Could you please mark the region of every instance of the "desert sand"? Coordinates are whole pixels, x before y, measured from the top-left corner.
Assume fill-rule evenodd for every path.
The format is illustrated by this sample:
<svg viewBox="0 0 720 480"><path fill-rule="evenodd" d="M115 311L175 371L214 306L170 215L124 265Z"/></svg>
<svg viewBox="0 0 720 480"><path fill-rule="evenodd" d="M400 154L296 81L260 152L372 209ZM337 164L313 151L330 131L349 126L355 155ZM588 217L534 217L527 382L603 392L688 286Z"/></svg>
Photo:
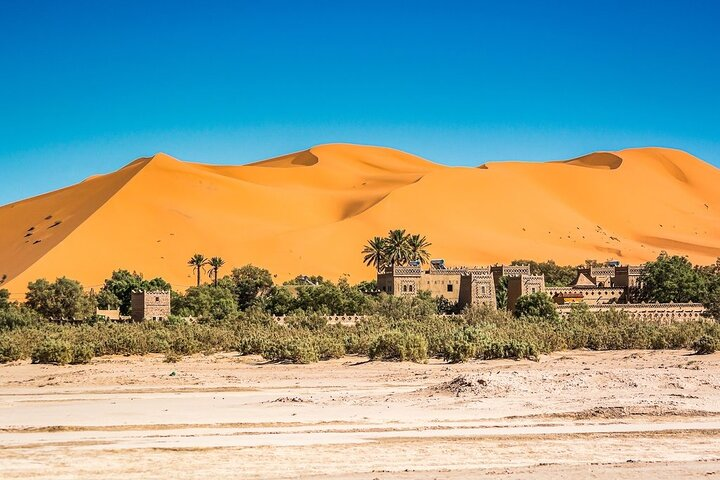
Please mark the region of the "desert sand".
<svg viewBox="0 0 720 480"><path fill-rule="evenodd" d="M16 298L21 298L29 281L63 275L80 280L89 288L97 288L117 268L140 271L147 277L162 276L180 290L195 283L185 261L196 252L223 257L229 267L251 263L269 268L281 281L302 274L318 274L333 279L347 274L353 282L374 277L373 270L362 265L360 251L368 238L386 233L390 228L403 228L426 235L432 243L431 254L455 265L482 265L522 258L577 264L587 259L614 259L629 263L653 260L661 250L690 256L695 263L713 263L720 253L720 170L682 151L650 148L595 153L574 160L543 163L511 162L489 163L476 168L442 166L413 155L386 148L340 144L332 144L244 166L216 166L183 162L162 153L137 160L114 173L92 177L75 186L0 207L0 276Z"/></svg>
<svg viewBox="0 0 720 480"><path fill-rule="evenodd" d="M600 352L572 351L543 356L539 362L500 360L451 365L432 360L428 364L367 362L365 358L351 357L308 365L267 364L257 357L240 357L230 353L186 358L175 364L164 363L161 356L99 358L84 366L33 365L23 362L0 366L0 478L95 478L99 479L208 478L278 479L283 478L350 479L491 478L713 478L720 475L720 354L696 356L684 351L634 351Z"/></svg>

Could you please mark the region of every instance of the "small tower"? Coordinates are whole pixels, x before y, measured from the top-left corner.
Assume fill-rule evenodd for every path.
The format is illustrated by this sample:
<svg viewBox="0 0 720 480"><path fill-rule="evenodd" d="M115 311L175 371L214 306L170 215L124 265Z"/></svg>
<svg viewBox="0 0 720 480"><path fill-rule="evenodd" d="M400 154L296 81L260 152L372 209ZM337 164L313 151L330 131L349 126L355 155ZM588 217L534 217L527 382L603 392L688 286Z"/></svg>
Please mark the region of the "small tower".
<svg viewBox="0 0 720 480"><path fill-rule="evenodd" d="M508 284L508 294L507 302L508 310L512 312L519 297L522 296L546 291L544 275L521 275L516 277L509 277Z"/></svg>
<svg viewBox="0 0 720 480"><path fill-rule="evenodd" d="M166 320L170 314L171 310L170 291L152 291L146 292L140 291L131 293L131 317L133 321L150 320Z"/></svg>

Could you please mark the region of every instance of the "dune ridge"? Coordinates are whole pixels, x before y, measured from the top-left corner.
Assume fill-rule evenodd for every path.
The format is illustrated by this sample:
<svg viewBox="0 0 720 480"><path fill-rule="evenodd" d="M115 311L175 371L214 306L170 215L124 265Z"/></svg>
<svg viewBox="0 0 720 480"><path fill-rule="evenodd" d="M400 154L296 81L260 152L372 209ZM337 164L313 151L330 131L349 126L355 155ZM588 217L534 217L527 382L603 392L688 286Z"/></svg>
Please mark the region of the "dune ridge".
<svg viewBox="0 0 720 480"><path fill-rule="evenodd" d="M195 252L222 256L230 266L252 263L269 268L281 281L299 274L318 274L335 279L346 274L354 281L373 277L373 270L362 265L359 252L367 239L397 227L425 234L433 243L432 254L455 264L482 264L526 258L576 264L590 258L639 262L654 259L661 250L687 255L697 263L712 263L720 254L720 170L684 152L657 147L593 153L571 160L543 163L495 162L476 168L444 166L394 149L333 143L242 166L223 166L184 162L163 153L133 161L116 172L92 177L71 187L0 207L0 277L7 275L2 286L21 296L29 280L66 275L96 289L114 269L124 268L166 278L181 290L194 282L185 261Z"/></svg>

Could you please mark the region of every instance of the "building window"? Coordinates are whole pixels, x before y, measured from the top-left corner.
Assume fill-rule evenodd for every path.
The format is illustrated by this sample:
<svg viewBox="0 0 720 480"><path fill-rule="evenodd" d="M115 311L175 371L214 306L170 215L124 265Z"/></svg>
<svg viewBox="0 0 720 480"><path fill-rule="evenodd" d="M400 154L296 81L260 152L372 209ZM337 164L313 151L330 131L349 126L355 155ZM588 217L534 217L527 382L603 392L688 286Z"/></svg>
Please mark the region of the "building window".
<svg viewBox="0 0 720 480"><path fill-rule="evenodd" d="M156 296L155 299L156 302L160 302L160 297L158 296Z"/></svg>
<svg viewBox="0 0 720 480"><path fill-rule="evenodd" d="M410 292L413 292L414 291L414 287L413 285L409 285L409 287L408 287Z"/></svg>
<svg viewBox="0 0 720 480"><path fill-rule="evenodd" d="M407 292L407 285L403 285L402 290L403 288L403 292Z"/></svg>
<svg viewBox="0 0 720 480"><path fill-rule="evenodd" d="M486 292L485 286L482 286L481 289L481 294L483 294L483 296Z"/></svg>
<svg viewBox="0 0 720 480"><path fill-rule="evenodd" d="M453 286L450 282L447 286L447 292L453 292Z"/></svg>

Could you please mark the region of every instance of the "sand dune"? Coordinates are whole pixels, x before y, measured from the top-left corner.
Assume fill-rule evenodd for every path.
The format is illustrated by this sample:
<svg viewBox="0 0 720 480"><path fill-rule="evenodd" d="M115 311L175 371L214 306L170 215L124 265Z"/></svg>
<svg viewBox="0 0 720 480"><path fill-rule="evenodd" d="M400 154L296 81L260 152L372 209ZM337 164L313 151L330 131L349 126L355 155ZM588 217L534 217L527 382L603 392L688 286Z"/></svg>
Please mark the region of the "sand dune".
<svg viewBox="0 0 720 480"><path fill-rule="evenodd" d="M356 281L374 276L372 270L362 265L359 252L367 238L397 227L423 233L433 242L432 254L454 264L483 264L520 258L549 259L574 264L590 258L639 262L655 258L661 250L688 255L694 262L711 263L720 253L720 170L682 151L652 148L593 153L570 161L542 163L490 162L479 168L447 167L393 149L343 144L322 146L244 166L217 166L182 162L162 153L135 161L114 173L92 177L75 186L0 207L0 277L7 275L4 287L21 296L28 281L64 275L81 280L88 287L99 286L113 269L124 268L166 278L179 289L193 284L193 276L185 261L195 252L222 256L230 266L251 263L268 267L281 280L303 273L319 274L335 279L344 274Z"/></svg>

